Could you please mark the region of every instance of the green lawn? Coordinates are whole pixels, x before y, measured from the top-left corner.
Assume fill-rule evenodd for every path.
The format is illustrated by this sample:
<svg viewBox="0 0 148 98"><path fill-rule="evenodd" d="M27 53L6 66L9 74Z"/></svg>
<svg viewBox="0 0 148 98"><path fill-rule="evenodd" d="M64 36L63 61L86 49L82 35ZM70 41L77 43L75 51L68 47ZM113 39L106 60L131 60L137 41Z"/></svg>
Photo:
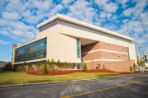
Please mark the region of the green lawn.
<svg viewBox="0 0 148 98"><path fill-rule="evenodd" d="M85 79L100 78L100 77L109 76L117 75L119 74L111 73L101 73L97 72L91 73L86 73L80 72L68 74L63 75L49 76L41 76L31 75L21 72L10 72L10 71L8 72L4 71L6 72L2 71L4 72L0 72L0 85L16 84L24 83L28 83L43 82L48 82L63 81L68 81L72 80Z"/></svg>

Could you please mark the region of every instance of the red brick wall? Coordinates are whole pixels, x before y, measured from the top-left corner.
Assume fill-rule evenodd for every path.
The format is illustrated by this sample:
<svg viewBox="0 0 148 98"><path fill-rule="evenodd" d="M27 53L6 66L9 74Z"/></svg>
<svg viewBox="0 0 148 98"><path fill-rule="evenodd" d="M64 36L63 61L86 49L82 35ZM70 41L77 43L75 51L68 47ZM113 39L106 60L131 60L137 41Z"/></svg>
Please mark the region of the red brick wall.
<svg viewBox="0 0 148 98"><path fill-rule="evenodd" d="M125 61L113 61L105 62L101 62L97 61L99 62L95 61L97 62L92 62L86 63L88 67L88 69L96 69L96 66L100 65L100 69L102 69L104 67L106 69L107 69L117 72L130 72L130 65L131 67L134 63L134 60L129 61L129 60Z"/></svg>
<svg viewBox="0 0 148 98"><path fill-rule="evenodd" d="M116 51L120 52L124 52L128 53L128 48L126 47L121 46L108 43L102 42L97 42L90 44L82 47L83 52L87 52L91 50L103 49Z"/></svg>
<svg viewBox="0 0 148 98"><path fill-rule="evenodd" d="M115 45L107 43L101 42L99 42L95 43L97 42L90 44L82 47L83 60L85 61L86 60L101 59L113 59L124 60L128 60L128 48L126 47L121 46L117 45ZM92 52L90 51L96 50L100 50L98 49L102 49L109 50L119 52L124 52L125 54L110 52L100 51Z"/></svg>
<svg viewBox="0 0 148 98"><path fill-rule="evenodd" d="M128 48L126 47L121 46L108 43L103 42L99 42L100 49L104 49L116 51L120 52L124 52L128 53Z"/></svg>
<svg viewBox="0 0 148 98"><path fill-rule="evenodd" d="M128 60L128 54L122 54L114 53L106 52L98 51L100 52L88 53L83 54L83 59L86 60L98 59L102 59L100 58L105 59L115 59L124 60Z"/></svg>
<svg viewBox="0 0 148 98"><path fill-rule="evenodd" d="M101 65L102 68L103 66L107 69L108 69L119 72L129 72L130 70L130 65L133 65L134 61L129 61L128 58L128 48L126 47L112 44L103 42L97 42L90 44L82 47L83 61L88 65L88 69L96 69L96 67L98 64ZM93 61L93 60L97 60L95 59L109 59L122 60L124 61ZM100 50L98 49L110 50L110 52L104 51L93 51L94 50ZM118 53L112 52L113 51L119 52ZM93 62L88 62L87 60L91 61L92 60L92 61ZM124 53L120 53L120 52L122 52ZM91 52L92 50L93 52Z"/></svg>

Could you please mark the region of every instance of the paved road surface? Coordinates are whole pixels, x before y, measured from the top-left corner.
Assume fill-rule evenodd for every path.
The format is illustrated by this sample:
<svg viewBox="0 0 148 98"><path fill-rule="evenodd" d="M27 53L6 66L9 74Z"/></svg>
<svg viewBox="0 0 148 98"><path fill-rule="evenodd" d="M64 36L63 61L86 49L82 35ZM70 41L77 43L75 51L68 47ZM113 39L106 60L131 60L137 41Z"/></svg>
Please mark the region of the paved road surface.
<svg viewBox="0 0 148 98"><path fill-rule="evenodd" d="M103 79L84 80L79 81L67 82L51 84L34 85L26 86L20 86L12 87L0 88L0 98L148 98L148 73L144 73L142 74L133 74L118 76L102 78Z"/></svg>

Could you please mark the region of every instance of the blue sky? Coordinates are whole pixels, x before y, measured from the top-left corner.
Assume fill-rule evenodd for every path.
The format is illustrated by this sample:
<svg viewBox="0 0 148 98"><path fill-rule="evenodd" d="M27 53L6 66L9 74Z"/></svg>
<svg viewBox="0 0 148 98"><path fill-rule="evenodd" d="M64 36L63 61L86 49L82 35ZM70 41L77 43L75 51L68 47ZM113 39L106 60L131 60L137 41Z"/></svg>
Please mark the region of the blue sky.
<svg viewBox="0 0 148 98"><path fill-rule="evenodd" d="M134 38L135 39L134 43L136 43L136 48L141 46L141 50L146 54L148 54L148 0L0 0L0 60L9 61L11 60L11 49L13 44L18 43L23 43L29 40L33 39L38 32L37 25L38 24L44 21L58 13L67 15L80 20L99 26L115 31L119 33L127 35Z"/></svg>

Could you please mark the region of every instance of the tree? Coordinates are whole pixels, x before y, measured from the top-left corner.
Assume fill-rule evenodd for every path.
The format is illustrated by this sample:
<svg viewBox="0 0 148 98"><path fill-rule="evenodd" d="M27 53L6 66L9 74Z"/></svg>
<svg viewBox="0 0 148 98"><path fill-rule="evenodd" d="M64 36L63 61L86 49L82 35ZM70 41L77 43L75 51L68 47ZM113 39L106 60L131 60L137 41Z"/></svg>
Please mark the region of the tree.
<svg viewBox="0 0 148 98"><path fill-rule="evenodd" d="M87 71L87 66L85 62L83 66L83 71Z"/></svg>
<svg viewBox="0 0 148 98"><path fill-rule="evenodd" d="M141 60L137 62L138 65L142 67L146 66L145 65L145 62L142 60Z"/></svg>
<svg viewBox="0 0 148 98"><path fill-rule="evenodd" d="M12 70L13 67L11 63L9 62L5 64L3 69L6 70Z"/></svg>

